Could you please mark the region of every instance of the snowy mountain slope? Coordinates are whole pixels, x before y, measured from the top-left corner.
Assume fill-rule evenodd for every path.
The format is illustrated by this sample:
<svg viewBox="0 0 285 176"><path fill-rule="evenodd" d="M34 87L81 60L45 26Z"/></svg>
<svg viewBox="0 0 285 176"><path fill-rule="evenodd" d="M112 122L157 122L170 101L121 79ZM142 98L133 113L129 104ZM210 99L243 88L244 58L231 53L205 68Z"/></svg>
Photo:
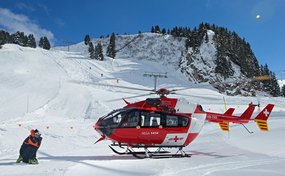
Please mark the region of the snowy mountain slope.
<svg viewBox="0 0 285 176"><path fill-rule="evenodd" d="M266 133L258 131L256 124L252 123L245 125L255 133L249 135L242 126L232 125L230 134L221 132L217 124L207 123L196 141L184 149L194 155L190 158L176 159L161 159L155 160L151 159L139 160L129 156L119 156L113 153L108 147L109 141L104 141L94 145L99 136L92 127L98 118L116 108L124 106L124 101L108 101L113 99L145 93L132 90L124 90L112 87L77 84L71 81L90 81L143 88L153 88L153 80L142 76L145 71L151 71L168 72L169 79L158 79L159 87L188 87L192 86L184 75L172 67L154 61L120 57L114 60L108 58L103 62L86 59L86 53L77 52L53 51L25 48L14 45L4 45L0 52L0 98L0 121L0 163L1 175L110 175L226 175L284 175L285 155L284 142L281 137L284 132L285 98L259 97L262 108L268 103L277 104L268 123L270 132ZM38 128L43 134L43 142L38 154L40 164L35 166L14 163L18 156L18 151L22 142L32 128ZM206 84L203 88L195 88L182 91L182 93L196 96L190 97L184 97L187 101L201 103L205 110L224 112L222 95ZM255 97L225 97L228 107L236 108L235 114L239 114L247 107L248 103L258 101ZM144 98L136 98L128 101L138 101ZM256 108L255 115L259 112Z"/></svg>
<svg viewBox="0 0 285 176"><path fill-rule="evenodd" d="M213 38L215 34L213 31L209 30L208 29L207 33L209 40L208 42L204 41L202 43L198 50L200 52L198 52L192 48L189 48L187 52L186 57L183 57L181 61L181 69L183 73L187 76L190 76L191 81L202 82L221 82L225 81L225 79L220 75L215 72L216 64L216 59L217 49L214 41ZM230 61L232 65L234 73L231 77L226 80L228 81L237 81L243 77L245 76L240 72L240 67L231 61Z"/></svg>
<svg viewBox="0 0 285 176"><path fill-rule="evenodd" d="M244 80L247 78L241 71L241 66L231 60L233 60L229 56L225 56L226 61L231 65L231 69L233 73L229 77L225 78L223 74L217 73L216 69L217 65L217 45L214 39L215 32L211 30L207 30L208 39L202 39L201 45L196 48L191 47L187 48L185 46L187 38L183 37L173 37L173 35L152 33L144 33L132 35L116 35L115 44L115 49L117 50L116 57L121 58L135 59L153 61L162 64L167 67L170 67L181 72L192 82L200 83L205 82L212 84L221 92L231 95L240 95L251 96L257 94L256 87L250 83L244 84ZM80 52L87 57L89 56L88 47L82 42L69 47L70 51ZM100 42L103 47L103 53L106 53L106 50L109 44L109 37L103 38L96 38L92 40L94 46L95 45ZM57 47L54 49L67 50L67 47ZM248 63L252 61L248 58Z"/></svg>
<svg viewBox="0 0 285 176"><path fill-rule="evenodd" d="M151 33L140 33L142 34L130 35L116 35L116 45L115 49L119 50L116 55L118 58L139 59L154 61L161 63L165 65L171 65L178 69L179 63L180 60L186 50L185 45L185 38L181 37L174 37L170 35L166 35ZM79 52L83 53L85 56L89 56L88 51L88 46L84 45L84 42L83 42L70 46L70 51ZM109 44L109 37L107 38L96 38L92 40L94 46L99 42L103 45L103 53L106 53L106 49ZM63 50L67 50L67 47L56 47L55 49ZM124 45L129 44L126 46Z"/></svg>

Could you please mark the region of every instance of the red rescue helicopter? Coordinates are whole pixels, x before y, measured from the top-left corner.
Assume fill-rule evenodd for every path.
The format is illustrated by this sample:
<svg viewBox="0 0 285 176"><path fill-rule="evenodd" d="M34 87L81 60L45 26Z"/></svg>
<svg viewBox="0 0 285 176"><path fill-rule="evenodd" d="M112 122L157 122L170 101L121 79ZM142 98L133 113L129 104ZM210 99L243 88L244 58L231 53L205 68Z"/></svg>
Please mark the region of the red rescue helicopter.
<svg viewBox="0 0 285 176"><path fill-rule="evenodd" d="M169 94L184 95L176 93L177 91L186 89L177 89L169 90L165 88L157 90L139 89L137 90L152 91L148 94L129 97L130 98L155 94L159 95L159 98L148 98L145 100L133 103L128 102L124 99L126 106L122 108L115 110L100 118L98 120L94 126L94 128L102 137L94 143L107 139L113 142L109 147L116 153L121 155L130 154L138 158L185 157L190 157L191 155L184 152L183 148L189 145L198 135L206 121L211 122L218 123L223 131L229 131L229 123L244 124L254 120L258 125L261 131L268 131L267 120L274 106L273 104L268 104L255 118L251 119L255 106L258 106L251 103L241 116L236 116L232 115L234 111L233 107L229 109L223 114L204 111L200 104L193 104L182 99L165 97ZM178 148L177 152L172 154L164 148ZM132 89L138 89L127 87L110 85L113 87ZM124 152L120 152L114 148L119 147L124 149ZM155 151L150 151L150 148L155 148ZM145 151L138 151L140 147ZM104 84L98 84L105 86L111 86Z"/></svg>

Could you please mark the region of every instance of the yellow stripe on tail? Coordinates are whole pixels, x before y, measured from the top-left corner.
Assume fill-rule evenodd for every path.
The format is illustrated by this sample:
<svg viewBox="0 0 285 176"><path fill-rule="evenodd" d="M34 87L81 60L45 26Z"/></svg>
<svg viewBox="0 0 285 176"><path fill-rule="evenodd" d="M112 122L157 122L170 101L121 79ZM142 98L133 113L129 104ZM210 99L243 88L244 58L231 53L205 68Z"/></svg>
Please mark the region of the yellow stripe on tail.
<svg viewBox="0 0 285 176"><path fill-rule="evenodd" d="M254 121L256 122L260 130L265 132L269 131L268 128L267 120L255 119Z"/></svg>
<svg viewBox="0 0 285 176"><path fill-rule="evenodd" d="M268 129L268 127L267 120L271 113L274 107L274 105L272 104L268 104L256 117L254 120L257 124L260 130L264 132L270 131Z"/></svg>
<svg viewBox="0 0 285 176"><path fill-rule="evenodd" d="M220 122L219 124L222 131L229 131L229 123L227 122Z"/></svg>

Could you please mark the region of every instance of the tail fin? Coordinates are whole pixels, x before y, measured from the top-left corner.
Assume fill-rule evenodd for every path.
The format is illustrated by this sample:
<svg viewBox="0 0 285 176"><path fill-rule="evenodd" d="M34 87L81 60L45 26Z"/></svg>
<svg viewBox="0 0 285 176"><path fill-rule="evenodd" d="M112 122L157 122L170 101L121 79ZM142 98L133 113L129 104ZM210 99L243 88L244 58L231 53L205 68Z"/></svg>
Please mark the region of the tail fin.
<svg viewBox="0 0 285 176"><path fill-rule="evenodd" d="M233 108L229 108L224 114L225 115L229 115L230 117L233 113L235 109Z"/></svg>
<svg viewBox="0 0 285 176"><path fill-rule="evenodd" d="M268 104L256 117L254 120L257 124L260 130L263 131L268 131L268 127L267 120L271 113L273 109L274 105L272 104Z"/></svg>
<svg viewBox="0 0 285 176"><path fill-rule="evenodd" d="M251 102L248 107L240 117L240 119L246 120L245 123L249 122L250 119L254 111L255 107Z"/></svg>

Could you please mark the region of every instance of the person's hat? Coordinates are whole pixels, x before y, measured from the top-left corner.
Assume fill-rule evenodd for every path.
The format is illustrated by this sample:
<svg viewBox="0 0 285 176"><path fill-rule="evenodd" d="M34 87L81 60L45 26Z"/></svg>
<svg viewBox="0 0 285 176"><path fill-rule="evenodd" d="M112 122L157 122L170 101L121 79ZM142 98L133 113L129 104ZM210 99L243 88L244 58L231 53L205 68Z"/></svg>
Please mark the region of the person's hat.
<svg viewBox="0 0 285 176"><path fill-rule="evenodd" d="M36 129L35 128L34 133L35 137L40 137L41 135L40 131Z"/></svg>

